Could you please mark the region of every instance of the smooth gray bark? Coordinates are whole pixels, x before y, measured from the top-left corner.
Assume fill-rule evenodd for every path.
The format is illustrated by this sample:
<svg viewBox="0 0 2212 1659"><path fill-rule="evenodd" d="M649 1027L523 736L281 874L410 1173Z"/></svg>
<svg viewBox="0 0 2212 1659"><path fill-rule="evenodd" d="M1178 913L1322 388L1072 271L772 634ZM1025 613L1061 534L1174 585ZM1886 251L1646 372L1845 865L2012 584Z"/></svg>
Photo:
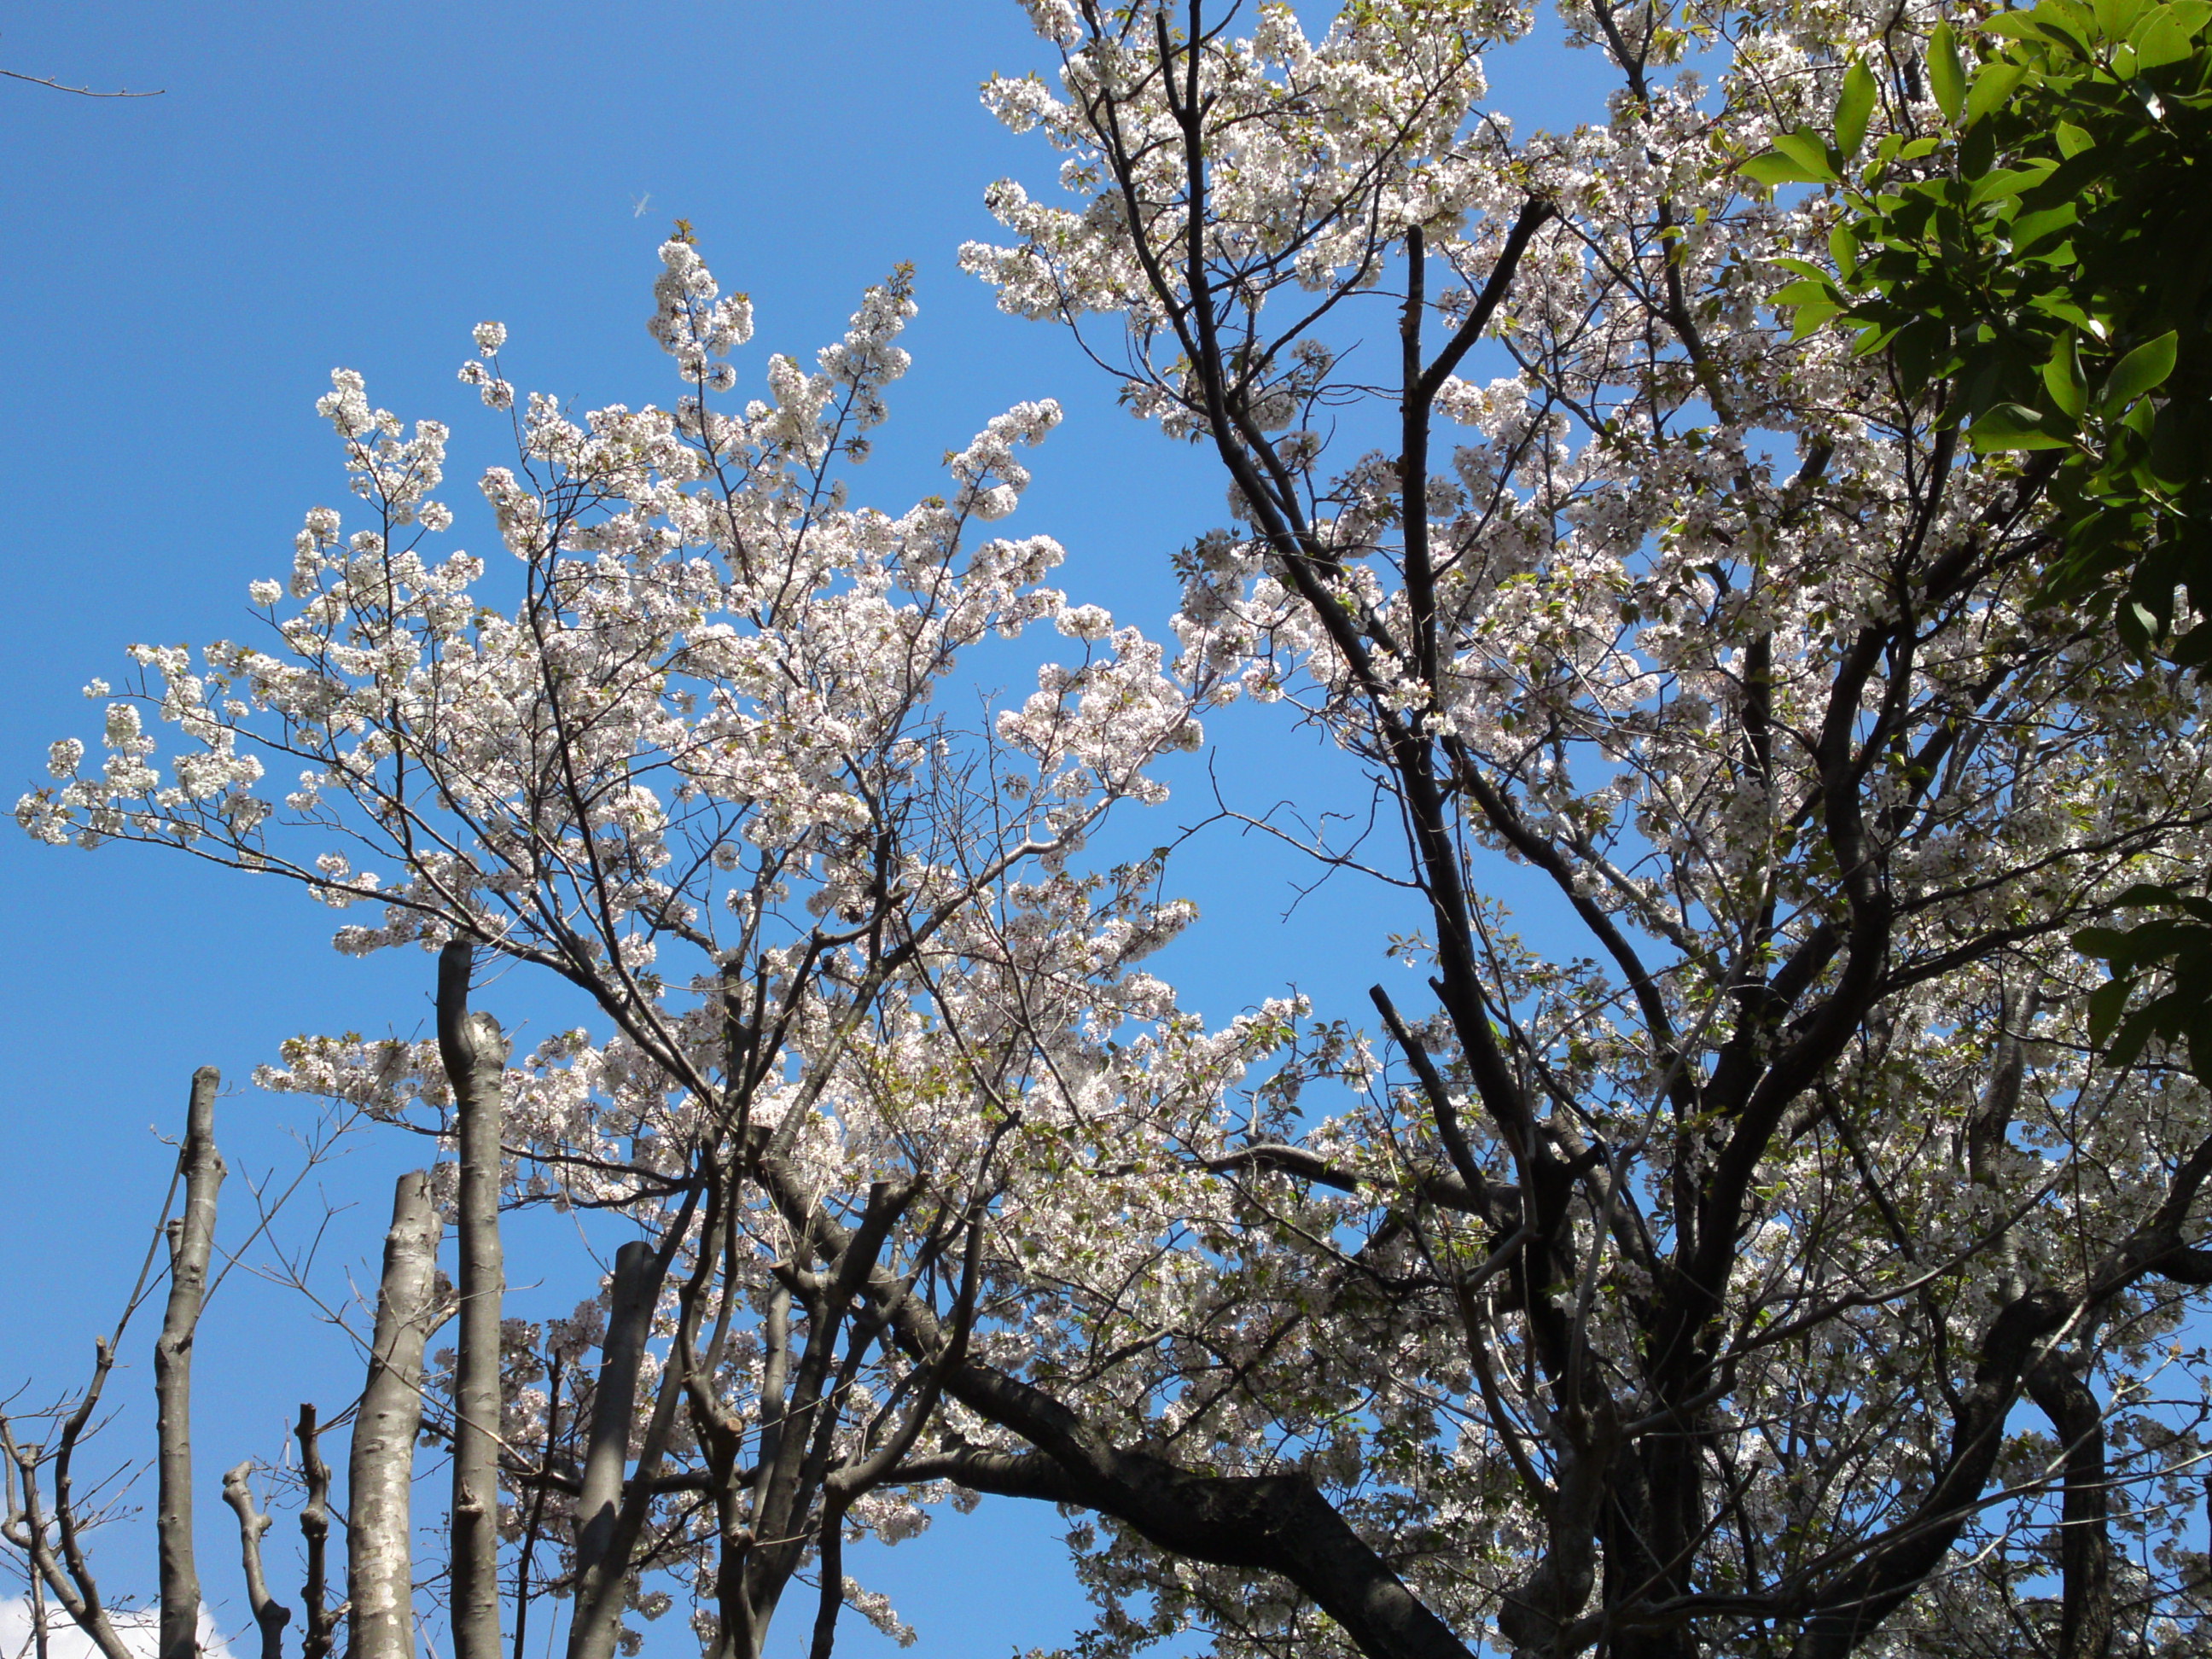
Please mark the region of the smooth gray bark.
<svg viewBox="0 0 2212 1659"><path fill-rule="evenodd" d="M620 1576L627 1563L610 1560L610 1547L615 1540L639 1374L652 1314L661 1281L656 1251L642 1240L626 1243L617 1252L610 1293L610 1309L575 1516L576 1602L580 1607L596 1604L605 1579Z"/></svg>
<svg viewBox="0 0 2212 1659"><path fill-rule="evenodd" d="M158 1454L157 1540L159 1587L158 1659L196 1659L201 1596L194 1559L191 1427L191 1352L204 1297L216 1211L216 1197L226 1170L212 1136L213 1106L221 1077L214 1067L201 1067L193 1075L179 1169L185 1191L183 1213L169 1224L169 1286L164 1318L155 1353Z"/></svg>
<svg viewBox="0 0 2212 1659"><path fill-rule="evenodd" d="M467 941L456 939L444 946L439 963L437 1017L441 1055L456 1102L459 1159L457 1231L459 1250L459 1338L453 1386L455 1415L452 1474L450 1617L455 1659L500 1659L497 1464L501 1422L501 1338L503 1267L498 1210L501 1172L501 1098L507 1045L495 1018L467 1008L472 951Z"/></svg>
<svg viewBox="0 0 2212 1659"><path fill-rule="evenodd" d="M239 1519L243 1573L246 1583L249 1607L259 1632L262 1659L282 1659L282 1635L290 1616L290 1609L275 1601L266 1585L261 1542L271 1525L270 1516L255 1508L250 1486L252 1461L241 1462L225 1474L222 1495Z"/></svg>
<svg viewBox="0 0 2212 1659"><path fill-rule="evenodd" d="M434 1306L436 1258L442 1227L430 1198L428 1172L414 1170L398 1178L392 1227L386 1238L368 1375L356 1416L349 1455L348 1551L350 1659L413 1659L411 1490L414 1443L421 1425L423 1351L438 1315Z"/></svg>

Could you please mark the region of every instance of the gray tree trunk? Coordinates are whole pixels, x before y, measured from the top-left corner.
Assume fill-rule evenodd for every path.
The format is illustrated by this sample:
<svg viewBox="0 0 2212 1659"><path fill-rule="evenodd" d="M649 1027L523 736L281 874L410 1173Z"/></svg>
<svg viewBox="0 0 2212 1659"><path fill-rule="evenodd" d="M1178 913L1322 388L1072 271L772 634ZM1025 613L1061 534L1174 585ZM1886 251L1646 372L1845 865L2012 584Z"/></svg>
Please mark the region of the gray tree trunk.
<svg viewBox="0 0 2212 1659"><path fill-rule="evenodd" d="M196 1659L201 1596L194 1555L192 1518L192 1459L190 1429L191 1346L204 1297L219 1190L226 1169L212 1138L213 1105L220 1079L215 1067L201 1067L192 1078L186 1132L179 1162L185 1188L184 1213L169 1224L170 1280L164 1319L155 1354L158 1455L157 1537L159 1589L158 1659Z"/></svg>
<svg viewBox="0 0 2212 1659"><path fill-rule="evenodd" d="M501 1101L507 1045L495 1018L469 1011L467 1001L472 952L467 941L454 940L440 955L436 1017L441 1058L455 1099L459 1125L459 1339L453 1389L455 1413L451 1517L451 1622L455 1659L500 1659L497 1458L501 1423L501 1339L503 1267L498 1207L501 1174Z"/></svg>
<svg viewBox="0 0 2212 1659"><path fill-rule="evenodd" d="M386 1238L368 1374L356 1418L349 1455L348 1553L351 1659L413 1659L411 1488L414 1443L421 1425L423 1351L437 1316L434 1306L436 1258L442 1227L431 1200L428 1171L410 1171L398 1179L392 1227Z"/></svg>
<svg viewBox="0 0 2212 1659"><path fill-rule="evenodd" d="M610 1299L610 1310L578 1502L575 1540L576 1607L580 1610L597 1606L609 1580L618 1583L628 1564L612 1559L629 1449L636 1386L652 1314L661 1281L655 1250L643 1241L631 1241L617 1250Z"/></svg>

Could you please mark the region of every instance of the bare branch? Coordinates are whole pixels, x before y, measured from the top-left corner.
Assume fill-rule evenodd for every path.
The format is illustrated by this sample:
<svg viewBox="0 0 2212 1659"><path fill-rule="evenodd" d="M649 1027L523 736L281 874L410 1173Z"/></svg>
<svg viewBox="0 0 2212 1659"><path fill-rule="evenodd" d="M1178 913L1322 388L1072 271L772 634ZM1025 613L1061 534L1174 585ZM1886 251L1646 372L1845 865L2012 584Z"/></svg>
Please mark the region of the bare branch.
<svg viewBox="0 0 2212 1659"><path fill-rule="evenodd" d="M275 1601L268 1589L264 1571L261 1541L273 1522L268 1515L256 1509L249 1483L253 1464L250 1459L239 1464L226 1474L222 1495L239 1519L243 1571L246 1583L249 1606L261 1637L261 1659L283 1659L283 1632L290 1615L290 1608Z"/></svg>

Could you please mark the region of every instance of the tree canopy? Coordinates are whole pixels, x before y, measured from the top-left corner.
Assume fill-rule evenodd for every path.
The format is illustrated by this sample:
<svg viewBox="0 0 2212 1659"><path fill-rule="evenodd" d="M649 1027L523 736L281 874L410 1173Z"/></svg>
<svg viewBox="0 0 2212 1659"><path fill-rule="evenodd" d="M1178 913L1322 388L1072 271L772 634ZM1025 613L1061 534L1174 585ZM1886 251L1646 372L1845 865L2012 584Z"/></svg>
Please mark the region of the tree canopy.
<svg viewBox="0 0 2212 1659"><path fill-rule="evenodd" d="M1222 1655L1745 1656L2203 1650L2205 1222L2212 1102L2164 1027L2113 1050L2073 938L2141 882L2201 867L2212 810L2200 680L2142 660L2166 620L2051 602L2054 580L2126 594L2197 546L2202 408L2170 415L2202 359L2176 319L2189 276L2132 250L2036 262L2066 223L2078 251L2134 189L2132 119L2109 86L2185 105L2196 0L2109 21L2095 66L2061 72L2063 0L2020 16L2014 81L1966 59L1936 7L1567 5L1567 27L1618 79L1607 125L1516 135L1482 100L1530 15L1497 0L1359 0L1315 33L1291 7L1027 0L1061 76L991 81L986 104L1057 155L1060 197L992 185L1004 240L962 252L1011 313L1075 331L1132 412L1218 462L1228 510L1176 555L1181 604L1147 631L1048 587L1056 544L998 536L1057 408L1018 407L948 458L949 490L893 516L849 495L901 371L908 278L876 287L813 369L769 357L764 398L730 400L752 319L686 232L664 245L653 327L684 384L672 405L574 411L508 383L504 330L485 323L461 377L514 422L516 459L479 480L514 576L440 546L445 426L402 423L343 371L323 401L359 506L307 514L288 581L256 584L261 642L137 647L94 760L65 738L17 817L44 841L135 842L291 880L349 919L338 947L440 953L437 1039L296 1038L264 1082L422 1133L433 1170L401 1182L354 1459L386 1506L349 1541L357 1659L408 1654L410 1592L480 1659L550 1597L574 1659L600 1659L680 1602L714 1659L755 1659L787 1592L810 1583L817 1656L848 1607L897 1630L842 1553L980 1493L1061 1505L1099 1618L1076 1650L1103 1659L1196 1630ZM1231 805L1377 896L1373 955L1412 963L1426 991L1328 1009L1289 995L1209 1026L1142 960L1194 920L1169 853L1112 866L1091 853L1110 816L1157 805L1215 711L1243 700L1322 735L1359 769L1355 793L1294 780L1301 826ZM569 1320L499 1332L498 1206L567 1205L622 1249ZM504 961L565 981L600 1020L514 1055L468 1001L473 972ZM982 639L1051 623L1060 636L1031 696L959 720L939 690ZM407 1570L412 1429L450 1445L453 1498L442 1561ZM459 1350L442 1376L422 1334L447 1316L428 1267L447 1213L461 1232ZM2087 139L2043 168L2022 91L2034 66ZM9 1531L64 1601L86 1581L35 1516Z"/></svg>

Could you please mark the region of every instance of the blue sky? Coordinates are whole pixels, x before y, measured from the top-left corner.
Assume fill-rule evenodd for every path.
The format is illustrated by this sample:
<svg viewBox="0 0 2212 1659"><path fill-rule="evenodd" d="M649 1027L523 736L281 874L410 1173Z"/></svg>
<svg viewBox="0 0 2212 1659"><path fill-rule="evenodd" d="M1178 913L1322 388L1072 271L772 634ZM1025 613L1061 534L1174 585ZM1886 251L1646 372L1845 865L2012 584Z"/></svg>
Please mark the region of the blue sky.
<svg viewBox="0 0 2212 1659"><path fill-rule="evenodd" d="M919 267L914 367L857 493L895 511L936 486L938 458L1013 400L1055 395L1067 406L1016 527L1054 534L1071 550L1065 586L1153 631L1172 605L1168 554L1222 517L1220 485L1201 458L1121 414L1107 386L1054 331L1007 319L952 264L960 240L992 233L981 188L1006 173L1048 184L1049 154L999 131L975 98L983 76L1045 65L1013 0L752 0L180 6L79 0L66 7L0 6L0 66L80 85L165 88L161 98L97 101L0 81L0 778L13 793L40 780L47 743L97 723L77 689L95 674L118 679L129 641L202 642L246 627L245 584L285 570L301 511L343 494L334 442L311 408L337 364L362 370L374 403L455 426L449 487L467 546L492 540L465 509L503 434L453 377L477 320L505 320L510 376L580 403L666 401L677 389L644 329L657 244L684 215L724 284L752 293L761 327L740 374L757 378L767 350L809 352L836 334L860 289L904 259ZM38 846L0 835L0 1015L9 1058L0 1390L25 1407L78 1376L135 1267L167 1179L191 1069L213 1062L234 1085L218 1125L232 1167L225 1236L243 1236L247 1177L294 1165L298 1103L257 1095L244 1079L299 1030L414 1030L427 1020L431 963L410 953L355 963L327 949L331 917L292 890L131 848L88 854ZM1206 919L1165 965L1189 1003L1218 1020L1293 981L1357 1019L1389 930L1372 890L1328 888L1283 921L1297 867L1218 834L1194 843L1171 884L1200 900ZM338 1408L358 1382L344 1340L292 1295L239 1273L210 1311L198 1362L204 1577L226 1627L246 1623L215 1474L246 1455L271 1455L298 1400ZM896 1596L929 1656L1060 1644L1084 1615L1046 1509L995 1504L853 1570ZM319 1262L329 1289L373 1251L389 1177L421 1150L364 1139L317 1178L338 1213ZM1528 124L1603 118L1581 64L1540 40L1496 64L1497 103ZM1337 764L1240 712L1219 766L1238 804L1255 809ZM151 1451L144 1327L113 1385L117 1455ZM112 1592L151 1589L149 1529L120 1524L99 1540ZM527 982L506 980L491 1005L512 1025L546 1017ZM1189 787L1136 834L1148 846L1204 811ZM801 1650L802 1620L786 1616L778 1650ZM273 1571L288 1595L298 1576L286 1545ZM323 1207L311 1189L291 1224L297 1236ZM848 1625L848 1652L891 1650Z"/></svg>

